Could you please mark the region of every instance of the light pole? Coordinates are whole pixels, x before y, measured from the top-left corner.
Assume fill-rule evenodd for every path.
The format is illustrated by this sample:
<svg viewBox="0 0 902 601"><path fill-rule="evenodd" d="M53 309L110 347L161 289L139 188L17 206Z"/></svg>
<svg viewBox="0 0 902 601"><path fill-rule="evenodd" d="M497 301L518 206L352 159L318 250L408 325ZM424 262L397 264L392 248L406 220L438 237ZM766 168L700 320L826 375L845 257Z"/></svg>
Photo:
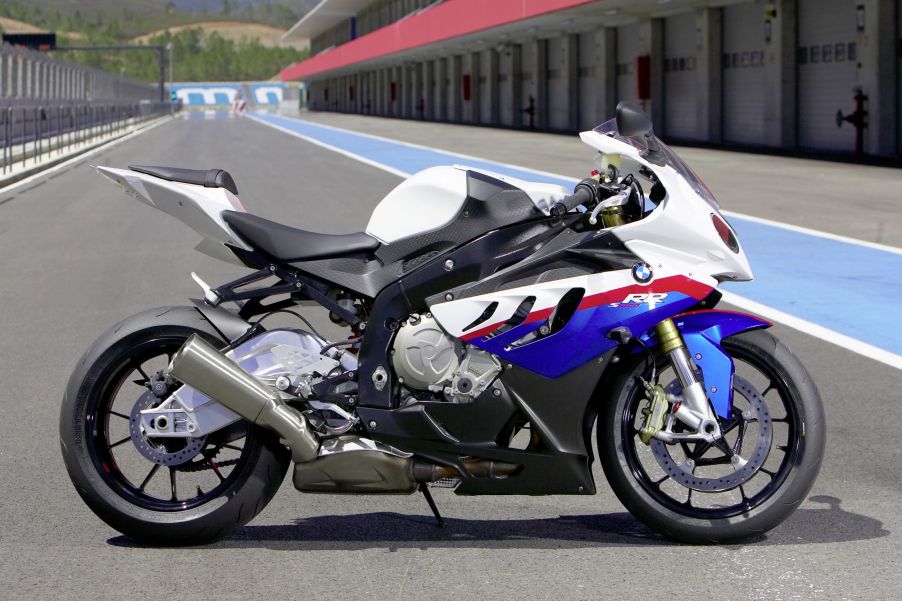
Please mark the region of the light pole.
<svg viewBox="0 0 902 601"><path fill-rule="evenodd" d="M169 58L169 81L170 103L170 108L171 112L175 109L172 102L173 98L174 91L173 84L173 47L172 42L167 42L166 48L168 52Z"/></svg>

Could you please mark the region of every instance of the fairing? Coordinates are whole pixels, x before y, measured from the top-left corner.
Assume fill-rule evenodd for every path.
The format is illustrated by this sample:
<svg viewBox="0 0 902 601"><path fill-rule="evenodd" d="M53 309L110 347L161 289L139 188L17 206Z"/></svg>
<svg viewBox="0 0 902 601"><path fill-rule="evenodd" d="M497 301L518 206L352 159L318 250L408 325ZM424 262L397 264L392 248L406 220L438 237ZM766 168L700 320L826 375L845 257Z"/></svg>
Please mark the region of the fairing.
<svg viewBox="0 0 902 601"><path fill-rule="evenodd" d="M617 227L613 231L624 244L650 265L663 267L695 277L703 275L721 281L750 281L753 276L748 260L740 245L738 252L731 251L723 241L712 224L711 215L716 214L725 221L710 193L698 179L682 162L664 158L674 154L667 148L658 164L647 159L641 149L625 141L623 137L605 134L593 130L580 133L581 140L606 155L619 155L653 171L667 192L660 204L643 219Z"/></svg>
<svg viewBox="0 0 902 601"><path fill-rule="evenodd" d="M713 290L713 282L705 283L677 273L664 273L645 284L637 283L629 269L625 269L546 282L433 305L430 310L442 326L450 333L509 362L552 378L560 376L615 347L619 342L607 336L613 329L624 326L639 335L662 320L694 307ZM582 291L582 297L571 317L561 329L554 331L551 322L554 311L571 291ZM533 299L527 317L518 323L517 310ZM535 335L543 326L553 330L547 335ZM477 316L485 318L481 325L471 326ZM485 314L492 306L496 307L487 319Z"/></svg>

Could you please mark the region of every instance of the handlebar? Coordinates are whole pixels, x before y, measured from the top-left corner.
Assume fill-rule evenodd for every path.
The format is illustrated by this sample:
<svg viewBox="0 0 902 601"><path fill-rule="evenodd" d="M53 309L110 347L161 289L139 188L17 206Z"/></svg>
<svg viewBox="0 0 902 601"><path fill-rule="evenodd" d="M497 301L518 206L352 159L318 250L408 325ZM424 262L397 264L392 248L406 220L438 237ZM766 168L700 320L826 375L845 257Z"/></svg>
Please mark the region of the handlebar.
<svg viewBox="0 0 902 601"><path fill-rule="evenodd" d="M549 212L552 217L560 217L579 206L597 200L597 189L598 183L594 180L589 178L583 180L577 184L572 195L565 197L552 206Z"/></svg>

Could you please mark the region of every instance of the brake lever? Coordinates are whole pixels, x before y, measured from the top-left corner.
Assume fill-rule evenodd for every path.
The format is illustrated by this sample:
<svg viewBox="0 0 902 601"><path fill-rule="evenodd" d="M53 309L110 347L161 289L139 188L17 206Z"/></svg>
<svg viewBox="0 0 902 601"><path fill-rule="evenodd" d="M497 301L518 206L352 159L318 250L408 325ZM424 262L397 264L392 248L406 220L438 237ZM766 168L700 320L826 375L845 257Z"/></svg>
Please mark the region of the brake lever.
<svg viewBox="0 0 902 601"><path fill-rule="evenodd" d="M628 188L601 202L597 203L590 215L589 220L589 225L596 225L598 222L598 215L603 209L612 207L625 205L629 200L632 190Z"/></svg>

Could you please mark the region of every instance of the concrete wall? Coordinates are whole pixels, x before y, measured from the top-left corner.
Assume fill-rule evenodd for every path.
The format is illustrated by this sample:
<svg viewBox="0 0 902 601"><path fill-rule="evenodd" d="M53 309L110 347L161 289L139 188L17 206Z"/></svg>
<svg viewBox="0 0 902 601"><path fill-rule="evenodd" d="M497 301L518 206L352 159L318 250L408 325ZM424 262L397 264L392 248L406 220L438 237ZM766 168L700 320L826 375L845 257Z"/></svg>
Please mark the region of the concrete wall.
<svg viewBox="0 0 902 601"><path fill-rule="evenodd" d="M488 33L470 48L456 43L446 54L437 49L427 58L400 58L337 77L317 76L310 85L310 108L494 126L560 131L586 130L613 116L618 100L640 100L664 137L675 140L854 153L855 129L849 122L836 126L836 113L849 114L855 109L853 91L860 88L867 96L868 126L864 134L864 153L892 156L902 152L902 63L898 54L902 44L902 0L753 0L720 6L695 8L639 19L623 19L609 26L564 31L556 35L536 31L518 36ZM646 98L639 99L637 61L641 56L650 60ZM857 5L865 7L862 25L858 23ZM354 100L347 97L348 84L358 91Z"/></svg>

